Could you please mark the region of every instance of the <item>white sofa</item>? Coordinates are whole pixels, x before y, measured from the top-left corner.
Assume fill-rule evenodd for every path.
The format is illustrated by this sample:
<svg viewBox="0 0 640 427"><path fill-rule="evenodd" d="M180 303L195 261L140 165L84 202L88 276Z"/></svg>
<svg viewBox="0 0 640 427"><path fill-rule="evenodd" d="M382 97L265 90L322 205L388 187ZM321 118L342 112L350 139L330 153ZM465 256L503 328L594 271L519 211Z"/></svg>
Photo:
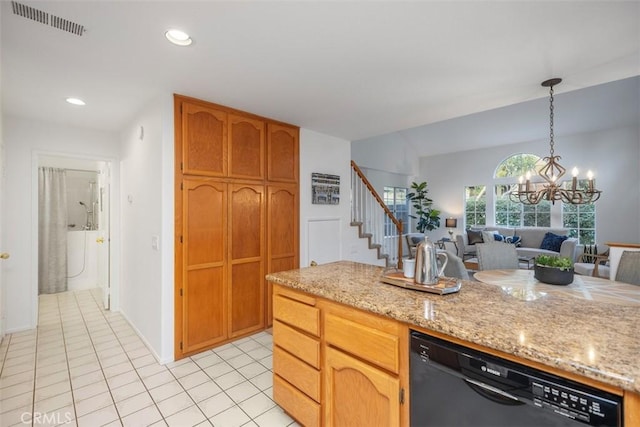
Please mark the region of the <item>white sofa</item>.
<svg viewBox="0 0 640 427"><path fill-rule="evenodd" d="M519 257L535 257L542 254L565 256L576 261L581 249L577 238L568 238L563 241L558 252L540 248L542 242L547 232L562 236L566 236L569 230L564 228L536 227L496 227L488 226L482 229L471 229L475 231L497 232L502 236L519 236L521 239L519 245L515 246ZM472 258L476 256L476 251L475 244L470 244L466 230L463 234L456 236L456 241L458 252L458 256L464 259ZM486 238L489 233L483 233Z"/></svg>

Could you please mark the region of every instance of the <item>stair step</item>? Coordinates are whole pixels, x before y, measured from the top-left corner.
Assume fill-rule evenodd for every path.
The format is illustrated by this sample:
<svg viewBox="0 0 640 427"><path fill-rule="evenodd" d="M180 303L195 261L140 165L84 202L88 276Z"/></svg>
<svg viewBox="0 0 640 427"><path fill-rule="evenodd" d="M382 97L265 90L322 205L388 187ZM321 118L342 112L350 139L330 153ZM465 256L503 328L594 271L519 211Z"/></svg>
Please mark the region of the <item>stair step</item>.
<svg viewBox="0 0 640 427"><path fill-rule="evenodd" d="M387 254L380 253L383 248L381 244L371 243L371 239L373 238L373 233L362 233L363 222L357 221L351 221L350 225L359 227L359 237L368 239L369 243L368 247L372 250L376 250L377 254L377 259L384 259L386 267L390 267L390 256Z"/></svg>

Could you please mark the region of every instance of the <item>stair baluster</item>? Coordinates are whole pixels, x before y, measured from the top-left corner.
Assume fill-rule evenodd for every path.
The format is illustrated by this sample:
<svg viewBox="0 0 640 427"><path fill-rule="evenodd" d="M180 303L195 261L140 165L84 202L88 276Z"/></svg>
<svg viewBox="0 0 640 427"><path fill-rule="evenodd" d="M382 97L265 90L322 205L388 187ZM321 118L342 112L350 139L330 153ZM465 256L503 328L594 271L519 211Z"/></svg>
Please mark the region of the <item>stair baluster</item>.
<svg viewBox="0 0 640 427"><path fill-rule="evenodd" d="M352 170L351 177L351 225L359 227L359 237L368 239L370 249L377 249L378 259L384 259L387 267L395 266L402 270L402 241L403 225L388 208L355 162L351 161Z"/></svg>

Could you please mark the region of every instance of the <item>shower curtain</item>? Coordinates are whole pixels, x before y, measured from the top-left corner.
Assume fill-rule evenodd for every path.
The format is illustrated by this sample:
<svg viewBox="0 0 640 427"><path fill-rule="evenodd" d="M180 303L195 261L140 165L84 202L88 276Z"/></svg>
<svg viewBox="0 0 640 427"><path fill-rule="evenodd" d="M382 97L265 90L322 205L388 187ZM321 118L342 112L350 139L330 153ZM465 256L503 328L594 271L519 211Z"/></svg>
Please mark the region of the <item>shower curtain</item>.
<svg viewBox="0 0 640 427"><path fill-rule="evenodd" d="M39 167L39 260L38 264L39 280L39 294L48 294L67 291L67 207L66 184L66 170L46 167Z"/></svg>

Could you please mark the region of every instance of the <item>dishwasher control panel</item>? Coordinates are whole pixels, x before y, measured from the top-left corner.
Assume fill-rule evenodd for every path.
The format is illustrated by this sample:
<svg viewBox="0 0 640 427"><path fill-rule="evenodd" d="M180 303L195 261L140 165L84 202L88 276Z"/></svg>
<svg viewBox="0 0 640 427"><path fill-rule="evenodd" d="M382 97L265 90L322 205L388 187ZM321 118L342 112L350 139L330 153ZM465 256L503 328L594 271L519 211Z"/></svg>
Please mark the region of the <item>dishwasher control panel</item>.
<svg viewBox="0 0 640 427"><path fill-rule="evenodd" d="M596 397L582 391L560 386L549 382L534 378L531 378L531 389L533 402L536 406L550 410L569 418L578 420L591 425L608 425L608 422L615 421L618 416L618 403L601 397Z"/></svg>

